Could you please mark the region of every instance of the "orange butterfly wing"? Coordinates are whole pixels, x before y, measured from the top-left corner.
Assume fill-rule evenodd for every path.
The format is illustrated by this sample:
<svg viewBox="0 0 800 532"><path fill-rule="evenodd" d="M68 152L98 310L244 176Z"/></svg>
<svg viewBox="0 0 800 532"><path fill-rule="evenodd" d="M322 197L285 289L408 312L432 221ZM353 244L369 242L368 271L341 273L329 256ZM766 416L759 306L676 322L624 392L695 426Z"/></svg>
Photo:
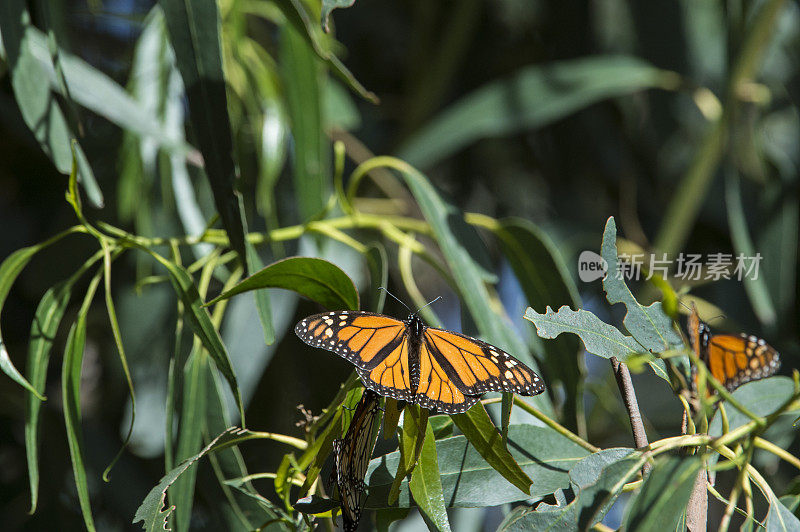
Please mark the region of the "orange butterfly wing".
<svg viewBox="0 0 800 532"><path fill-rule="evenodd" d="M295 328L295 332L306 344L335 352L356 366L357 373L367 387L382 395L401 400L412 401L414 396L411 390L407 330L405 323L390 317L374 313L350 311L324 313L310 316L300 321Z"/></svg>
<svg viewBox="0 0 800 532"><path fill-rule="evenodd" d="M775 373L780 368L780 358L778 352L762 340L753 336L741 335L712 335L708 343L704 358L713 376L730 391L745 383L767 377Z"/></svg>

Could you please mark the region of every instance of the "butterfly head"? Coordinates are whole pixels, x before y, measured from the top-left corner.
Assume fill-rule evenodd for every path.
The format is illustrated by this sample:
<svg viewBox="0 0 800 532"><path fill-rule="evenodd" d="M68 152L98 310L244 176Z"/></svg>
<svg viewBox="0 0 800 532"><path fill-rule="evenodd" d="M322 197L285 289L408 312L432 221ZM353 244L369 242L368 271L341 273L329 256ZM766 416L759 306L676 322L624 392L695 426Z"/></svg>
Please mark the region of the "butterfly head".
<svg viewBox="0 0 800 532"><path fill-rule="evenodd" d="M425 326L424 322L419 316L417 312L416 312L409 315L405 321L405 323L410 333L413 337L417 338L421 337L424 332Z"/></svg>

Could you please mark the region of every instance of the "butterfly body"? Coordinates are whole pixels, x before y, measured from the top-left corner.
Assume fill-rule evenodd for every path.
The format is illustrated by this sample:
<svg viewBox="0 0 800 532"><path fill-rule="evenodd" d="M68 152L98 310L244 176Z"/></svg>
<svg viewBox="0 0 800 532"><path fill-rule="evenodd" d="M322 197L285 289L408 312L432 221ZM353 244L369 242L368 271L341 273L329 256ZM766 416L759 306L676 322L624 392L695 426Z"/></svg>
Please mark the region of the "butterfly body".
<svg viewBox="0 0 800 532"><path fill-rule="evenodd" d="M752 335L713 334L707 324L700 320L697 310L693 309L688 321L693 349L697 357L706 365L709 371L728 391L732 391L743 384L773 375L780 368L780 357L778 352L761 339ZM693 385L697 388L697 372L693 367Z"/></svg>
<svg viewBox="0 0 800 532"><path fill-rule="evenodd" d="M418 404L424 407L452 414L466 411L477 402L482 394L490 391L511 392L523 395L535 395L544 391L544 384L535 373L503 350L482 341L455 332L429 327L415 314L402 321L380 314L352 311L343 311L318 314L305 318L296 325L295 332L306 344L331 351L353 363L365 386L381 395Z"/></svg>

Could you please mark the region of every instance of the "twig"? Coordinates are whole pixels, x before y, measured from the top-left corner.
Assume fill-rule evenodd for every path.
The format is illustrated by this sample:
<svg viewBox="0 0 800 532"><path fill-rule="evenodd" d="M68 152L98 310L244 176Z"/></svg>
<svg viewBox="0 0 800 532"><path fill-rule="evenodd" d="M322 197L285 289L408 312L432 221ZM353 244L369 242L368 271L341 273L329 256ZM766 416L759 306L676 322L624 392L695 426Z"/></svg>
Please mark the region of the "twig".
<svg viewBox="0 0 800 532"><path fill-rule="evenodd" d="M611 357L610 360L615 377L628 413L631 425L635 446L640 449L650 446L649 444L639 409L634 387L633 386L629 370L625 364L621 362L615 357ZM641 469L644 476L650 471L651 467L650 463L645 463Z"/></svg>

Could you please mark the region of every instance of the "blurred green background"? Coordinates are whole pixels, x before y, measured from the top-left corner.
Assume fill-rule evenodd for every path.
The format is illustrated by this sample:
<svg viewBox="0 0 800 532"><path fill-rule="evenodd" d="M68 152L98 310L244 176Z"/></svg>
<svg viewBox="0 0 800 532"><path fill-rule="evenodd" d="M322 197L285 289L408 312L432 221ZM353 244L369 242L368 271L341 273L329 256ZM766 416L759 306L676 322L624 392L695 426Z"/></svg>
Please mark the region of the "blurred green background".
<svg viewBox="0 0 800 532"><path fill-rule="evenodd" d="M800 9L796 2L571 0L356 1L354 7L333 11L328 35L315 29L323 53L315 51L291 24L289 2L220 0L223 54L234 157L250 230L261 232L303 223L320 215L334 187L333 141L341 141L347 154L345 175L372 154L394 155L423 171L440 192L463 211L531 220L554 242L584 305L608 321L622 321L599 306L600 282L584 283L577 278L577 257L582 250L598 251L605 220L613 215L627 244L660 252L762 254L759 280L678 285L718 307L724 318L713 327L762 335L781 352L785 375L798 361L798 212L800 208ZM56 111L80 145L97 185L83 194L87 215L146 237L200 234L217 209L194 148L202 135L184 125L189 108L159 7L141 0L35 2L26 3L36 38L33 60L57 65L36 85L16 85L9 24L0 24L4 42L0 67L0 260L19 248L42 241L77 222L64 196L70 164L40 140L58 129L53 122L32 124L19 102L52 86L48 121ZM101 530L125 530L144 495L162 477L167 369L174 349L175 303L170 285L140 282L160 272L140 254L128 254L114 265L113 290L137 396L137 417L131 444L105 485L98 476L115 455L127 431L131 407L104 308L98 300L90 313L82 380L83 427L93 511ZM305 347L290 331L295 322L320 308L285 291L270 291L277 342L267 347L251 299L233 300L220 329L239 377L251 428L300 436L298 404L316 413L326 406L352 368L333 355ZM50 364L42 422L40 508L31 516L23 437L25 393L8 378L0 379L0 512L6 530L67 530L83 528L61 419L60 364ZM17 368L24 368L30 324L43 292L75 271L94 249L88 239L74 237L39 254L14 285L2 313L3 338ZM631 445L628 424L607 365L587 357L586 432L597 446ZM351 275L368 303L369 275L354 251L317 234L260 246L264 263L291 255L319 255L333 261ZM497 277L497 293L515 329L532 343L533 329L522 317L527 301L498 243L485 238L486 257L478 259ZM359 188L358 209L380 215L420 215L408 192L391 176L377 172ZM444 296L435 308L447 328L476 332L453 290L426 261L413 260L413 276L425 300ZM652 436L674 434L681 414L677 401L640 392L641 406ZM219 489L209 468L199 468L193 528L219 529L213 505ZM277 444L260 442L242 446L249 471L275 471L284 452ZM489 530L502 519L502 511L461 510L452 523L480 522ZM394 249L389 246L389 288L411 304ZM348 82L335 62L320 57L334 53L358 81ZM209 251L199 244L184 251L187 265ZM316 27L321 5L310 0L305 7ZM407 312L389 299L385 312L402 317ZM363 244L375 239L367 231L350 232ZM787 485L794 472L771 466ZM651 287L641 286L645 299L657 297ZM16 13L13 0L0 16ZM645 390L648 376L634 376Z"/></svg>

